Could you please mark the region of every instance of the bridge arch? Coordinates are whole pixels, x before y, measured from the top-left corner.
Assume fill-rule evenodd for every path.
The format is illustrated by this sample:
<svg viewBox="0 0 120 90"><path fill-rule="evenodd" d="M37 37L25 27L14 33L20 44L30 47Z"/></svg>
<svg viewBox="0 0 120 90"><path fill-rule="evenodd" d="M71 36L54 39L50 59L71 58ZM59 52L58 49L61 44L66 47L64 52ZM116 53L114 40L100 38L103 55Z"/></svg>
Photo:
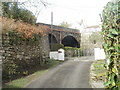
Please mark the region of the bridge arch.
<svg viewBox="0 0 120 90"><path fill-rule="evenodd" d="M62 40L62 44L65 46L70 47L75 47L80 48L80 44L79 43L75 38L74 36L68 35L69 36L65 36Z"/></svg>
<svg viewBox="0 0 120 90"><path fill-rule="evenodd" d="M57 39L54 35L50 33L48 36L49 41L50 45L52 43L58 43Z"/></svg>

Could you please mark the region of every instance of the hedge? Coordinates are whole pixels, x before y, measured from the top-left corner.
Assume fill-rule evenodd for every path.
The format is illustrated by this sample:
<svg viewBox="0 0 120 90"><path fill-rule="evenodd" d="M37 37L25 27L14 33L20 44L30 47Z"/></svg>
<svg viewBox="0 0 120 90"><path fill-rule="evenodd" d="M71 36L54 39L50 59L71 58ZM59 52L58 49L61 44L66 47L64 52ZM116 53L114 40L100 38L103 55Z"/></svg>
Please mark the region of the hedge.
<svg viewBox="0 0 120 90"><path fill-rule="evenodd" d="M106 62L105 67L107 70L107 74L106 72L107 77L105 82L104 84L107 89L118 90L120 90L120 10L119 12L120 8L120 7L117 6L120 6L120 1L118 0L113 0L115 1L108 2L108 3L104 9L103 12L103 18L102 31L104 38L104 42L103 46L106 54Z"/></svg>
<svg viewBox="0 0 120 90"><path fill-rule="evenodd" d="M73 52L71 54L72 57L74 57L82 56L82 49L81 48L69 47L64 47L65 52L65 56L67 56L69 53L69 51Z"/></svg>

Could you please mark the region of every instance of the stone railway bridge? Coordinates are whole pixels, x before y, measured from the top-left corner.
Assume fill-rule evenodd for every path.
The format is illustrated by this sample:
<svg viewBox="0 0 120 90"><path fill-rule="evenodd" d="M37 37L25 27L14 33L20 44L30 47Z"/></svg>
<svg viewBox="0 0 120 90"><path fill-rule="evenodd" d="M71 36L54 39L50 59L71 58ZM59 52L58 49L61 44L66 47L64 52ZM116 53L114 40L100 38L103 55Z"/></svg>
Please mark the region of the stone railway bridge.
<svg viewBox="0 0 120 90"><path fill-rule="evenodd" d="M63 44L65 46L71 47L75 47L80 48L81 36L80 31L76 29L66 28L58 26L52 25L52 28L50 24L38 23L37 24L37 25L42 26L47 26L49 29L48 35L47 35L49 43L49 44L52 43L56 43Z"/></svg>

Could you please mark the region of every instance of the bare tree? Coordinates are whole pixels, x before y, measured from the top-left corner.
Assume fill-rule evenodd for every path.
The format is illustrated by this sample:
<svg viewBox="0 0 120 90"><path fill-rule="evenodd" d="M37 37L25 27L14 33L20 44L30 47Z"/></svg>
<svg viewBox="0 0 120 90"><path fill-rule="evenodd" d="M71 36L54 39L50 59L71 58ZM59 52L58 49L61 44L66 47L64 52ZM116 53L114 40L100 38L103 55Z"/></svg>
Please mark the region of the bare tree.
<svg viewBox="0 0 120 90"><path fill-rule="evenodd" d="M19 2L18 0L19 4L19 7L30 10L31 11L33 11L31 12L35 15L36 19L39 15L42 9L48 7L48 5L51 5L43 0L26 0L23 2Z"/></svg>
<svg viewBox="0 0 120 90"><path fill-rule="evenodd" d="M63 22L59 24L59 26L67 28L71 27L71 24L67 23L69 22L64 22L63 20Z"/></svg>

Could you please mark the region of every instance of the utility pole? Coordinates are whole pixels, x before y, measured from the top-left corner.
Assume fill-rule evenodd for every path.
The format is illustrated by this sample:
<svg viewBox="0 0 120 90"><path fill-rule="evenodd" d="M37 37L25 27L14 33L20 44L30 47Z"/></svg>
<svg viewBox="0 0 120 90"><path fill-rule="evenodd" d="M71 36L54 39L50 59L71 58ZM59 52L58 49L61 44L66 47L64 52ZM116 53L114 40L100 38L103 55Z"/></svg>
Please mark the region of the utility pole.
<svg viewBox="0 0 120 90"><path fill-rule="evenodd" d="M101 22L103 21L102 16L103 15L99 14Z"/></svg>
<svg viewBox="0 0 120 90"><path fill-rule="evenodd" d="M53 12L51 12L51 38L50 36L51 42L50 49L52 49L52 40L53 36L52 36L53 24Z"/></svg>
<svg viewBox="0 0 120 90"><path fill-rule="evenodd" d="M51 12L51 29L53 29L53 12Z"/></svg>

